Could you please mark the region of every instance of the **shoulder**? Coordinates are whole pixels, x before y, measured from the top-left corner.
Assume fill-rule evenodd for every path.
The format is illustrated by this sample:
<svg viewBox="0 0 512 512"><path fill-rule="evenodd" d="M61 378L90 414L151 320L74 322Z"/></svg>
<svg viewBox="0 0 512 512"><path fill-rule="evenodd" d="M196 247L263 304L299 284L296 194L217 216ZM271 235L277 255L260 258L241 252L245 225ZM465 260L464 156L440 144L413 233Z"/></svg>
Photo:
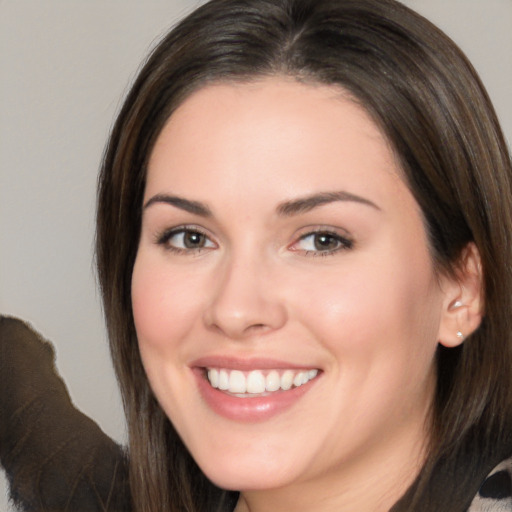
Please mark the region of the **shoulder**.
<svg viewBox="0 0 512 512"><path fill-rule="evenodd" d="M508 512L512 511L512 457L503 461L494 468L485 479L467 512Z"/></svg>

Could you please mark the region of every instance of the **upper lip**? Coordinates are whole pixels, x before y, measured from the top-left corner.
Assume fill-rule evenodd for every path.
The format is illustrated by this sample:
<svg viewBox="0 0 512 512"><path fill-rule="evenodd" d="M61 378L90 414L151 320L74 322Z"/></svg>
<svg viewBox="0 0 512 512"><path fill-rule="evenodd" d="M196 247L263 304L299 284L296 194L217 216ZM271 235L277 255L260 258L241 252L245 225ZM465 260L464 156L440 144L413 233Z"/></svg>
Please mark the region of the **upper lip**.
<svg viewBox="0 0 512 512"><path fill-rule="evenodd" d="M196 359L190 363L190 367L213 368L227 368L235 370L248 371L260 369L262 370L283 369L294 369L299 370L314 369L318 366L292 363L288 361L265 358L239 358L227 356L206 356Z"/></svg>

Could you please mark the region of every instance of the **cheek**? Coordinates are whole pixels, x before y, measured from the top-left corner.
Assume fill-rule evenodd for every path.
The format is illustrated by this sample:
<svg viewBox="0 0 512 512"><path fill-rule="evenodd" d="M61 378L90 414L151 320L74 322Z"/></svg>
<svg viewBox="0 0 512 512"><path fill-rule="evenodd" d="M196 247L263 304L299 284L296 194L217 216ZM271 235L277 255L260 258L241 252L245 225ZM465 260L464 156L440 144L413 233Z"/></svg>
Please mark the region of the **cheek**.
<svg viewBox="0 0 512 512"><path fill-rule="evenodd" d="M295 301L297 315L331 351L340 356L348 356L360 358L385 357L390 361L394 358L397 364L409 358L412 352L422 354L422 363L429 362L436 346L441 307L440 295L432 272L425 272L431 266L427 256L413 263L408 259L400 263L400 259L393 257L388 258L392 265L382 261L376 266L374 258L367 263L361 259L349 262L336 272L319 273L312 279L303 280L302 287L306 292L299 298L289 298Z"/></svg>
<svg viewBox="0 0 512 512"><path fill-rule="evenodd" d="M186 279L177 280L175 274L166 269L166 265L150 254L146 254L142 251L137 257L134 267L132 278L132 305L135 325L141 351L149 349L161 351L174 350L178 341L183 338L190 329L197 315L198 301L196 284Z"/></svg>

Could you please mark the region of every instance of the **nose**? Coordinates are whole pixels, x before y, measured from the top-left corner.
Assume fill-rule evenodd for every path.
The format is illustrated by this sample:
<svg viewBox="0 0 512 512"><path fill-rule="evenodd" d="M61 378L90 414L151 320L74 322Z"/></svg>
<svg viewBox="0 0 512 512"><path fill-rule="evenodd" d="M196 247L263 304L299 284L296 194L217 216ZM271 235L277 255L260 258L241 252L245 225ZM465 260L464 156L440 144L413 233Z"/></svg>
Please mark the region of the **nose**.
<svg viewBox="0 0 512 512"><path fill-rule="evenodd" d="M234 261L224 262L224 266L216 277L214 292L204 314L204 321L208 328L220 331L223 335L232 339L244 339L256 334L267 333L280 328L286 323L287 315L285 304L278 297L275 280L271 271L262 261L255 258L249 259L245 258L241 261Z"/></svg>

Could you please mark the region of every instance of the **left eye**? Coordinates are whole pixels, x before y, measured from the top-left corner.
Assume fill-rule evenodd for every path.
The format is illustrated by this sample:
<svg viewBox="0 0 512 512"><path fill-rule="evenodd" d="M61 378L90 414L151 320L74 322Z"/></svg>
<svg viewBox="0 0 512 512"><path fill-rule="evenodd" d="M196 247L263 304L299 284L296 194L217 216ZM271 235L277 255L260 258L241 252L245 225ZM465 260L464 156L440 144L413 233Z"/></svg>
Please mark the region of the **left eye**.
<svg viewBox="0 0 512 512"><path fill-rule="evenodd" d="M353 246L351 241L335 233L325 232L315 232L317 233L312 233L302 236L294 246L294 250L300 250L309 253L331 253L343 249L349 249Z"/></svg>

